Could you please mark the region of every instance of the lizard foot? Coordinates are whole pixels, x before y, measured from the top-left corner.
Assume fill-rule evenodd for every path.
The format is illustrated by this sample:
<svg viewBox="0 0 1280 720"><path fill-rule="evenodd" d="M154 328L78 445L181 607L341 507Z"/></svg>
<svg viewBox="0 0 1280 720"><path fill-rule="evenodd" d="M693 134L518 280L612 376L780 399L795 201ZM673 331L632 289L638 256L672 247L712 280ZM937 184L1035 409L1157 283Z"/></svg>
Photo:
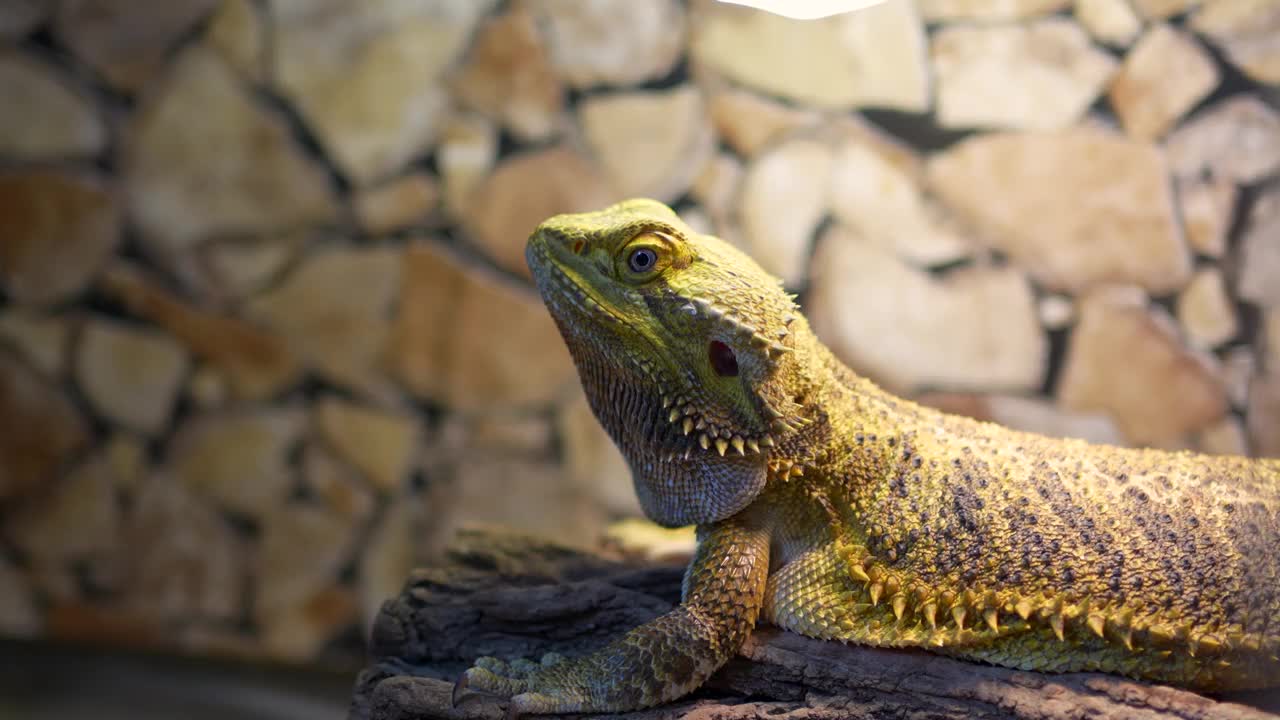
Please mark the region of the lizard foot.
<svg viewBox="0 0 1280 720"><path fill-rule="evenodd" d="M584 704L582 697L558 681L555 676L544 671L562 663L563 657L554 653L547 653L540 664L524 659L507 662L491 657L477 658L474 666L465 671L455 684L451 697L452 705L456 706L464 691L471 690L510 699L505 717L512 720L526 714L567 712L582 709Z"/></svg>

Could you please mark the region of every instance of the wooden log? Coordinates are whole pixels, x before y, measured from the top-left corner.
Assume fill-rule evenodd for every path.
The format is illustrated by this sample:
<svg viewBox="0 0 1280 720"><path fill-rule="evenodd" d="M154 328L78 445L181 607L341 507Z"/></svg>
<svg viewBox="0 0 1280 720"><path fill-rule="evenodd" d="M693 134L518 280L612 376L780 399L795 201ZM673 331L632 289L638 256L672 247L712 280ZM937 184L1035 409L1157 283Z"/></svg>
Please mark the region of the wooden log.
<svg viewBox="0 0 1280 720"><path fill-rule="evenodd" d="M682 566L649 566L573 550L528 537L491 531L463 532L440 563L414 573L399 596L384 604L371 635L372 664L357 679L349 717L353 720L402 720L430 718L498 719L504 715L504 701L468 692L456 708L449 706L453 680L480 655L537 658L550 650L569 656L590 652L630 629L667 611L678 601ZM807 719L846 718L1010 718L1032 720L1091 718L1179 718L1183 720L1280 720L1280 692L1267 691L1214 699L1182 690L1093 673L1040 674L959 661L921 651L878 649L815 640L761 625L736 657L700 690L678 703L616 716L637 720L679 717L734 720L776 717L790 712Z"/></svg>

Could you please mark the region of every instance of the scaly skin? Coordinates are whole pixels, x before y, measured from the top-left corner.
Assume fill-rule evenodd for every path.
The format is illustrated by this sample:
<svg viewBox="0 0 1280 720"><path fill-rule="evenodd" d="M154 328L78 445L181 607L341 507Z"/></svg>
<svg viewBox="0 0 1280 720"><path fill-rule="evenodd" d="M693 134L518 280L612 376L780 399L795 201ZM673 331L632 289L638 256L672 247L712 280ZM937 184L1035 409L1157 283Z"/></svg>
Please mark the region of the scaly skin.
<svg viewBox="0 0 1280 720"><path fill-rule="evenodd" d="M968 659L1037 671L1104 671L1207 691L1280 686L1280 462L1110 447L1032 435L936 411L893 396L844 367L820 342L777 281L724 241L692 232L665 205L634 199L594 213L555 216L542 224L528 241L527 258L541 293L571 352L592 408L630 464L645 514L664 526L699 525L699 550L686 575L682 605L586 658L537 664L481 659L459 684L512 696L512 712L626 711L669 701L694 689L734 654L758 618L804 635L881 646L917 646Z"/></svg>

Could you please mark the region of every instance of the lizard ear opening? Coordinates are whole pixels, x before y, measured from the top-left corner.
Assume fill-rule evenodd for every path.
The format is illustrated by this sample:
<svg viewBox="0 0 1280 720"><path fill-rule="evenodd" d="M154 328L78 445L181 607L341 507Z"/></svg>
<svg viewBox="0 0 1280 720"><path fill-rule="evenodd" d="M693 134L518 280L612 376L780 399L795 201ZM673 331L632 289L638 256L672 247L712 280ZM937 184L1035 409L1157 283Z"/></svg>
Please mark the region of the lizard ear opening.
<svg viewBox="0 0 1280 720"><path fill-rule="evenodd" d="M709 361L716 374L722 377L736 377L739 373L737 358L733 350L726 344L717 340L712 340L709 345Z"/></svg>

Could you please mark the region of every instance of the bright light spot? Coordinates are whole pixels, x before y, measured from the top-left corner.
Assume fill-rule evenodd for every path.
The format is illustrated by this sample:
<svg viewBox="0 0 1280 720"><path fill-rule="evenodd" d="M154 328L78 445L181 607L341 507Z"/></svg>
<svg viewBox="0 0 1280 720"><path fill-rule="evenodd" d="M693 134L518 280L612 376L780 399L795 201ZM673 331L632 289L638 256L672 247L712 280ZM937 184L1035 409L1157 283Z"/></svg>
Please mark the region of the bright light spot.
<svg viewBox="0 0 1280 720"><path fill-rule="evenodd" d="M719 0L727 3L743 5L760 9L789 18L804 20L816 19L861 9L883 3L887 0Z"/></svg>

